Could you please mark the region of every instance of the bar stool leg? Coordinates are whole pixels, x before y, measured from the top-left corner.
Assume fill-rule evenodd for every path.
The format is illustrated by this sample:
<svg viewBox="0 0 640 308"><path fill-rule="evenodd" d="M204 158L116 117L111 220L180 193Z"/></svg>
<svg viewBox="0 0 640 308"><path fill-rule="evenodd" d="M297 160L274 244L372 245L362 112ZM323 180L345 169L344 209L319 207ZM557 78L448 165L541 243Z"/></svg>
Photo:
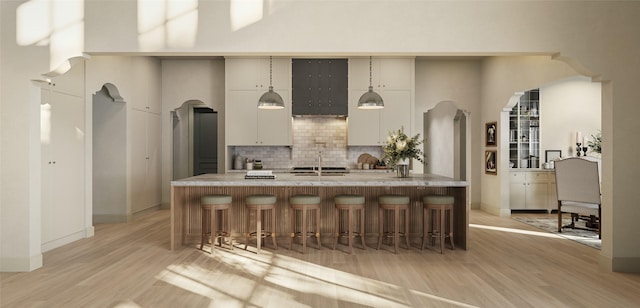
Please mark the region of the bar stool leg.
<svg viewBox="0 0 640 308"><path fill-rule="evenodd" d="M405 217L404 222L405 236L407 247L407 249L410 249L409 236L409 210L408 208L404 210L404 215Z"/></svg>
<svg viewBox="0 0 640 308"><path fill-rule="evenodd" d="M339 215L340 211L337 207L334 211L335 233L334 237L333 250L335 250L339 237L340 232L339 223Z"/></svg>
<svg viewBox="0 0 640 308"><path fill-rule="evenodd" d="M307 232L307 212L306 207L303 207L302 212L303 217L302 220L302 233L303 249L303 253L306 253Z"/></svg>
<svg viewBox="0 0 640 308"><path fill-rule="evenodd" d="M245 246L244 248L246 251L250 237L250 218L251 210L247 208L248 209L245 209L246 224L245 225L246 230L245 237Z"/></svg>
<svg viewBox="0 0 640 308"><path fill-rule="evenodd" d="M321 247L320 230L320 209L319 207L315 210L316 214L316 231L315 235L317 240L317 246L320 251Z"/></svg>
<svg viewBox="0 0 640 308"><path fill-rule="evenodd" d="M453 213L453 209L448 211L449 213L449 235L451 246L452 246L452 250L455 250L455 248L453 236L453 228L454 224Z"/></svg>
<svg viewBox="0 0 640 308"><path fill-rule="evenodd" d="M436 222L437 224L436 218L436 214L437 210L433 209L432 208L429 212L430 216L430 229L429 229L431 233L430 238L430 245L433 246L435 245L435 239L436 233L435 235L436 227Z"/></svg>
<svg viewBox="0 0 640 308"><path fill-rule="evenodd" d="M201 241L200 250L202 250L206 236L206 230L207 222L205 218L206 216L204 215L205 210L203 208L201 215L202 222L201 223Z"/></svg>
<svg viewBox="0 0 640 308"><path fill-rule="evenodd" d="M291 231L289 245L289 250L291 250L294 237L295 237L295 220L296 210L292 208L290 208L290 227Z"/></svg>
<svg viewBox="0 0 640 308"><path fill-rule="evenodd" d="M352 207L349 207L348 212L348 237L349 251L350 255L352 253L353 241L353 216L353 211Z"/></svg>
<svg viewBox="0 0 640 308"><path fill-rule="evenodd" d="M445 217L445 213L443 209L440 209L439 211L440 225L440 241L441 255L444 251L445 235L445 224L446 222Z"/></svg>
<svg viewBox="0 0 640 308"><path fill-rule="evenodd" d="M234 248L233 243L233 239L231 235L231 211L232 211L230 206L226 211L227 211L227 224L226 229L228 233L229 240L229 244L232 251Z"/></svg>
<svg viewBox="0 0 640 308"><path fill-rule="evenodd" d="M211 211L210 225L211 229L211 251L213 254L213 249L216 243L214 243L220 239L217 235L218 226L217 221L217 211L214 206L212 206Z"/></svg>
<svg viewBox="0 0 640 308"><path fill-rule="evenodd" d="M384 234L383 211L385 211L381 208L378 209L379 232L378 243L377 248L378 250L381 248L382 240Z"/></svg>
<svg viewBox="0 0 640 308"><path fill-rule="evenodd" d="M364 237L365 233L365 213L364 206L359 210L360 212L360 235L362 243L363 249L366 250L366 246Z"/></svg>
<svg viewBox="0 0 640 308"><path fill-rule="evenodd" d="M400 238L399 233L399 209L396 205L396 207L394 207L394 237L395 253L397 254L399 243Z"/></svg>
<svg viewBox="0 0 640 308"><path fill-rule="evenodd" d="M426 207L424 205L423 208L423 234L422 239L421 250L423 250L425 246L425 239L428 235L428 211Z"/></svg>
<svg viewBox="0 0 640 308"><path fill-rule="evenodd" d="M261 246L261 240L262 236L261 232L262 226L262 207L258 205L256 212L256 223L257 227L256 232L257 248L257 252L260 252Z"/></svg>
<svg viewBox="0 0 640 308"><path fill-rule="evenodd" d="M272 217L271 215L271 235L274 247L275 247L275 250L277 250L276 233L276 213L275 206L272 210L271 208Z"/></svg>

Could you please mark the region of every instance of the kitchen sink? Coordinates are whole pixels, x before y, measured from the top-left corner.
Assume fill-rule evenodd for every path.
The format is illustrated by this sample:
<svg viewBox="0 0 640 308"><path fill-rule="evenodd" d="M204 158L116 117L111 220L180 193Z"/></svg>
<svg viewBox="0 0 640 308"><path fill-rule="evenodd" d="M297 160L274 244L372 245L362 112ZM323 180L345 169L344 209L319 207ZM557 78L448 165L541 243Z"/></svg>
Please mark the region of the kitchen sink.
<svg viewBox="0 0 640 308"><path fill-rule="evenodd" d="M294 173L295 176L318 176L318 173L312 172L304 172L300 173ZM326 172L323 172L322 174L323 178L325 176L342 176L347 175L344 173Z"/></svg>
<svg viewBox="0 0 640 308"><path fill-rule="evenodd" d="M305 166L303 167L293 167L291 171L294 175L299 176L318 176L317 172L318 168L317 166ZM322 176L343 176L349 172L347 168L343 167L335 167L327 166L329 167L322 166Z"/></svg>

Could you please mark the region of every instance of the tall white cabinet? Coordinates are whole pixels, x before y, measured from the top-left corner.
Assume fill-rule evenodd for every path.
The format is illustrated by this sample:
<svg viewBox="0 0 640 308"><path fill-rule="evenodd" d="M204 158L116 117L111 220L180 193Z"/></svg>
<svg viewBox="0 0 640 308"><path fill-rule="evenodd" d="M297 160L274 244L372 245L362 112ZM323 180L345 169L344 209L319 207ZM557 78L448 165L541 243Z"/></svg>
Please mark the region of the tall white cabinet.
<svg viewBox="0 0 640 308"><path fill-rule="evenodd" d="M270 79L270 63L269 58L227 58L225 62L226 98L225 108L226 126L226 143L231 146L280 145L291 145L293 141L292 136L291 101L291 58L273 58L271 75L273 80L274 91L281 95L285 103L285 108L278 110L262 110L257 108L257 104L261 95L269 90Z"/></svg>
<svg viewBox="0 0 640 308"><path fill-rule="evenodd" d="M131 187L130 191L131 195L131 213L135 213L161 204L161 164L160 166L161 158L161 115L151 106L146 106L142 109L135 107L131 109L131 122L132 127L130 131L131 141L130 146L131 152L130 183Z"/></svg>
<svg viewBox="0 0 640 308"><path fill-rule="evenodd" d="M369 58L349 58L349 94L348 145L363 146L380 145L384 144L390 131L395 131L403 127L406 133L410 136L412 127L411 109L413 105L415 81L415 58L374 58L371 62L371 84L373 88L383 99L385 108L378 110L362 110L357 108L357 104L361 95L368 91L370 71Z"/></svg>
<svg viewBox="0 0 640 308"><path fill-rule="evenodd" d="M87 225L85 213L85 155L84 86L83 79L84 63L78 63L66 74L54 78L41 88L41 143L42 209L41 213L42 221L42 251L47 251L84 237Z"/></svg>

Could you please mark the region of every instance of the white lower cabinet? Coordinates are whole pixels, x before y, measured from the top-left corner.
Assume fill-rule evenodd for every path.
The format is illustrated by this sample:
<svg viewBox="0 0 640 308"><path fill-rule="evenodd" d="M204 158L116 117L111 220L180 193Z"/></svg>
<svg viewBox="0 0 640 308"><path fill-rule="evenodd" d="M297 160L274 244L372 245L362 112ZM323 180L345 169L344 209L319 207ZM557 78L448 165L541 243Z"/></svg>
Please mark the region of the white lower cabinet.
<svg viewBox="0 0 640 308"><path fill-rule="evenodd" d="M521 171L523 172L510 172L510 179L509 183L510 191L510 209L523 210L549 210L554 208L549 203L550 198L549 195L549 172Z"/></svg>

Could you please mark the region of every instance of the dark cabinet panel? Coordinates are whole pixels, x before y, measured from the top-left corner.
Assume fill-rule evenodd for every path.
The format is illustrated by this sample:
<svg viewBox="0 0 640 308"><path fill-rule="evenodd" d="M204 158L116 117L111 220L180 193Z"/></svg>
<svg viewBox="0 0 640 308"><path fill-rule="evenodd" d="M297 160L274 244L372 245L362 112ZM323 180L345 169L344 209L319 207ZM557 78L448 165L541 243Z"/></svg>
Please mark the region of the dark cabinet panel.
<svg viewBox="0 0 640 308"><path fill-rule="evenodd" d="M348 93L347 89L348 79L348 66L347 59L292 59L292 111L293 115L341 115L347 116L348 112Z"/></svg>

